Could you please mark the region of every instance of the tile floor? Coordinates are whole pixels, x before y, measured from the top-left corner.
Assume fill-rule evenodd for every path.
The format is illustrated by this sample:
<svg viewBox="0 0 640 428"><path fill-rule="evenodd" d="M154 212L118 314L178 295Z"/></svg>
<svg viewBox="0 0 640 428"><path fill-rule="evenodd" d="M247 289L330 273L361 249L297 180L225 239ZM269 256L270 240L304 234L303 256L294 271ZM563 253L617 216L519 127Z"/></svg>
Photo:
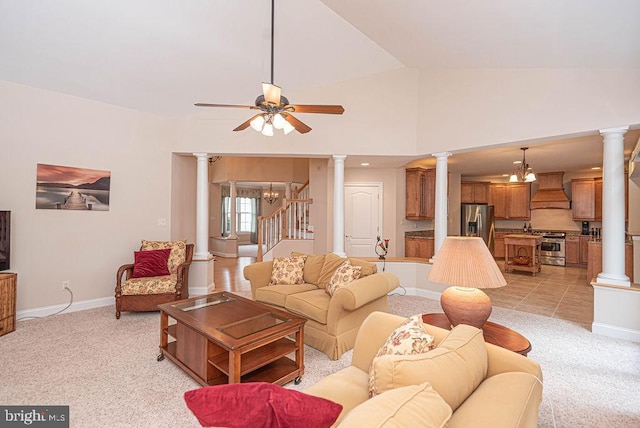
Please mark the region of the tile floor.
<svg viewBox="0 0 640 428"><path fill-rule="evenodd" d="M504 274L508 286L496 289L483 290L491 297L494 306L502 307L571 321L582 325L590 331L593 318L593 289L588 283L586 277L586 269L582 268L550 266L543 265L541 271L537 273L535 277L529 272L512 271ZM503 268L503 262L498 262L499 267Z"/></svg>
<svg viewBox="0 0 640 428"><path fill-rule="evenodd" d="M590 332L593 319L593 289L587 282L585 268L562 267L543 265L541 271L534 277L531 273L516 271L504 274L508 285L498 289L483 290L491 297L494 306L503 307L520 311L562 319L582 325ZM242 256L236 259L230 259L217 257L214 269L214 280L218 290L250 292L249 282L243 278L242 270L245 265L255 262L255 257ZM503 262L498 260L498 265L503 269Z"/></svg>

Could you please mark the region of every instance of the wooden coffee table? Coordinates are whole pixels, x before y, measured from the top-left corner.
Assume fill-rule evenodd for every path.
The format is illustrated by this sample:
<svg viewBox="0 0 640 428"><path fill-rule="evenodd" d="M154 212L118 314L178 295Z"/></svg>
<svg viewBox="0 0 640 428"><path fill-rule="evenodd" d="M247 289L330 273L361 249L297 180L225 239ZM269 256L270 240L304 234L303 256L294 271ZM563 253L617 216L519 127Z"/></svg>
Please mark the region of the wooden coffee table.
<svg viewBox="0 0 640 428"><path fill-rule="evenodd" d="M252 382L270 382L283 385L293 380L298 384L304 372L303 330L306 319L227 292L220 292L159 305L161 313L159 362L166 357L204 386L229 383ZM294 359L288 358L293 353Z"/></svg>
<svg viewBox="0 0 640 428"><path fill-rule="evenodd" d="M531 348L531 344L525 337L515 331L501 325L487 321L482 328L485 341L520 354L526 357ZM450 321L444 313L432 313L422 315L423 322L442 328L449 330L451 329Z"/></svg>

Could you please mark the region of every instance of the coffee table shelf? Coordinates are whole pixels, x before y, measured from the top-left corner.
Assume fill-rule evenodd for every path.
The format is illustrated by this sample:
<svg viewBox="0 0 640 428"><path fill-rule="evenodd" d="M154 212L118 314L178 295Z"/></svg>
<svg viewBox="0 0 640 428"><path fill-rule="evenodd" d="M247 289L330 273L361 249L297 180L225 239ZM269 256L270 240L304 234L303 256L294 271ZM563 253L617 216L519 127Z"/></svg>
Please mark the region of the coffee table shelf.
<svg viewBox="0 0 640 428"><path fill-rule="evenodd" d="M283 338L261 347L245 353L241 355L242 363L241 377L250 372L264 366L272 362L280 359L296 351L297 349L295 342L287 338ZM229 375L229 357L225 354L220 354L208 360L209 363L227 375Z"/></svg>
<svg viewBox="0 0 640 428"><path fill-rule="evenodd" d="M262 381L284 384L292 380L298 382L304 371L304 359L303 330L306 319L225 292L159 305L161 311L160 360L166 356L203 386L230 383ZM217 303L204 305L204 301Z"/></svg>

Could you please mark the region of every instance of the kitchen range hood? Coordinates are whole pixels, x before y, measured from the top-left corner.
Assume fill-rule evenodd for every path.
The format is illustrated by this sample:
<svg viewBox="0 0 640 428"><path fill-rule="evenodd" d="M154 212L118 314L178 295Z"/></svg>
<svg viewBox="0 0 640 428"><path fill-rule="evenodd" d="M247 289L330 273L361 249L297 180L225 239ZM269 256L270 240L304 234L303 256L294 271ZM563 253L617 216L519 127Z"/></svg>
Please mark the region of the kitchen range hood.
<svg viewBox="0 0 640 428"><path fill-rule="evenodd" d="M563 178L564 172L553 172L549 173L538 173L537 178L539 185L538 189L535 194L531 199L530 206L531 209L570 209L570 201L563 188Z"/></svg>

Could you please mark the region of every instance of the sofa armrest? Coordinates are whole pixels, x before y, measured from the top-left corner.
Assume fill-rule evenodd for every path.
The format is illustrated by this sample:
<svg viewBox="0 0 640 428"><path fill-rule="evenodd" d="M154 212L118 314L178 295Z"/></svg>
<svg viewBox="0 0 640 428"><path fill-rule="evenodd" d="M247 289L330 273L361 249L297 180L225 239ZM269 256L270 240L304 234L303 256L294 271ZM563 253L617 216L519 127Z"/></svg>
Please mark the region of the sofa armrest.
<svg viewBox="0 0 640 428"><path fill-rule="evenodd" d="M329 311L331 311L332 307L338 306L348 311L352 311L387 294L399 286L399 280L394 274L388 273L377 273L353 281L339 288L334 294L331 300Z"/></svg>
<svg viewBox="0 0 640 428"><path fill-rule="evenodd" d="M271 278L271 276L273 261L266 261L264 262L259 262L248 265L244 267L243 272L244 278L250 281L252 297L255 301L255 294L257 289L268 285Z"/></svg>
<svg viewBox="0 0 640 428"><path fill-rule="evenodd" d="M123 282L131 278L133 272L134 264L125 264L120 267L117 272L116 277L116 284L115 291L116 295L121 295L121 287Z"/></svg>

